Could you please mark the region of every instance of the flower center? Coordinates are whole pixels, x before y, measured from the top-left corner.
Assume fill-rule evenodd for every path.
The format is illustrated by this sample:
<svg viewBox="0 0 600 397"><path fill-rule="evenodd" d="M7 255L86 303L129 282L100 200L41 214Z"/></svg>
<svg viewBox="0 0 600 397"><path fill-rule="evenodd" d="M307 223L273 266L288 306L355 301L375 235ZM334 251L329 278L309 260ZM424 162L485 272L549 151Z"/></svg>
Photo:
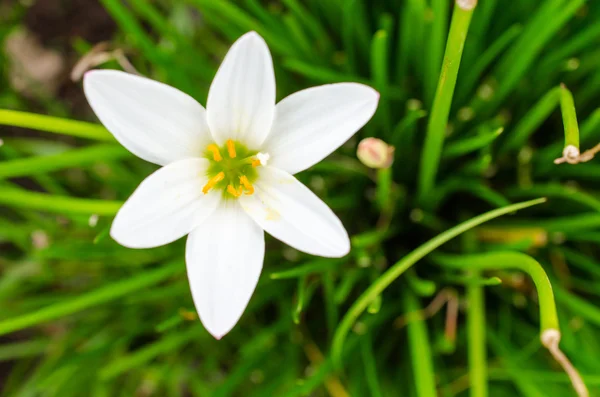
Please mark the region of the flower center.
<svg viewBox="0 0 600 397"><path fill-rule="evenodd" d="M253 184L259 176L256 167L261 165L265 165L269 155L250 150L245 146L237 141L227 140L225 144L221 147L213 143L208 145L204 153L204 157L208 159L210 163L207 172L208 182L202 189L203 193L207 194L210 190L215 189L221 190L225 198L235 198L239 197L243 194L250 195L254 193L254 189Z"/></svg>

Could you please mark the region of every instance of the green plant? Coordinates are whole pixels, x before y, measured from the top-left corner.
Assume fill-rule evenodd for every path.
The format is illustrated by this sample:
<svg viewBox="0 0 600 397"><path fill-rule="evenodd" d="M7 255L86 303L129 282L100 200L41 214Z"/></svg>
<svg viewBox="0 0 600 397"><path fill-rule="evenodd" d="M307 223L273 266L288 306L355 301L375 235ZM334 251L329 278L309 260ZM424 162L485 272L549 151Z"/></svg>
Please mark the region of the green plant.
<svg viewBox="0 0 600 397"><path fill-rule="evenodd" d="M600 142L600 53L599 3L582 0L521 0L507 5L499 0L459 1L466 10L443 0L287 0L263 2L256 0L162 0L158 2L101 0L120 28L113 41L140 73L175 86L205 103L209 84L225 51L238 36L253 29L266 39L275 60L278 100L299 89L332 82L355 81L373 86L382 94L376 117L332 157L299 175L340 217L352 236L352 252L343 259L323 259L301 254L269 238L263 275L248 309L235 329L220 342L211 338L196 320L185 272L183 241L151 250L130 250L116 244L107 234L114 214L140 181L156 168L124 151L100 124L66 119L67 107L58 100L31 104L9 88L0 88L0 109L0 125L39 131L37 135L2 134L0 153L0 360L4 395L90 395L299 396L303 395L444 396L570 396L575 394L568 376L542 345L541 332L560 328L561 348L582 377L592 396L600 392L598 369L600 325L600 234L599 167L585 151ZM355 158L358 140L373 136L397 147L391 168L370 171ZM517 269L520 265L548 279L554 294L539 290ZM16 7L0 28L0 38L20 24L21 12ZM579 164L553 164L570 145L579 151L563 153L565 159ZM438 296L448 301L447 316L441 315ZM91 46L78 42L81 55ZM537 308L551 301L554 309ZM1 87L9 80L3 69ZM41 109L53 117L33 114Z"/></svg>

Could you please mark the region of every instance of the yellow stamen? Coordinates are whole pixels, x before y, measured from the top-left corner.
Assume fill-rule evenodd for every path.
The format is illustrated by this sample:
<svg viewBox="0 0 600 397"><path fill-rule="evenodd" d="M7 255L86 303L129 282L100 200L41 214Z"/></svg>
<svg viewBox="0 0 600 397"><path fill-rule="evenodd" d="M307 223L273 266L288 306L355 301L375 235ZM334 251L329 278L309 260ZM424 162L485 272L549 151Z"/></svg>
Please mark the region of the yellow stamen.
<svg viewBox="0 0 600 397"><path fill-rule="evenodd" d="M256 159L254 160L253 160L251 164L253 168L254 167L257 167L261 165L261 161L257 159Z"/></svg>
<svg viewBox="0 0 600 397"><path fill-rule="evenodd" d="M206 195L218 182L222 181L225 177L225 176L224 172L219 172L219 173L209 180L207 184L203 187L202 192Z"/></svg>
<svg viewBox="0 0 600 397"><path fill-rule="evenodd" d="M230 158L235 158L236 156L236 152L235 148L234 141L230 139L231 140L227 140L226 144L228 152Z"/></svg>
<svg viewBox="0 0 600 397"><path fill-rule="evenodd" d="M232 184L229 184L227 187L227 192L234 196L235 197L240 197L242 194L243 190L242 186L239 186L237 190L236 190Z"/></svg>
<svg viewBox="0 0 600 397"><path fill-rule="evenodd" d="M211 151L213 155L213 159L217 162L219 162L223 159L220 153L218 146L215 144L211 144L207 146L207 150Z"/></svg>
<svg viewBox="0 0 600 397"><path fill-rule="evenodd" d="M240 177L239 176L241 185L243 185L245 190L246 190L245 194L247 195L251 195L254 193L254 189L252 185L249 181L247 177L244 175L241 176Z"/></svg>

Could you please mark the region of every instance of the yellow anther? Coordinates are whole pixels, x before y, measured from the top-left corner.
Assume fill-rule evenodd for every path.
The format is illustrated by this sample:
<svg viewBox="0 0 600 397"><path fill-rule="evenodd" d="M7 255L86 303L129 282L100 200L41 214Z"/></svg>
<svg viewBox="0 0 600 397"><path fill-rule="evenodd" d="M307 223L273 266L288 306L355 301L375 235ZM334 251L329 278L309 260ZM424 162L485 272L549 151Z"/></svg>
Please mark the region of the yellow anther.
<svg viewBox="0 0 600 397"><path fill-rule="evenodd" d="M244 189L246 190L245 194L247 195L251 195L254 193L254 189L252 185L249 181L248 178L244 175L243 175L239 177L241 185L243 185Z"/></svg>
<svg viewBox="0 0 600 397"><path fill-rule="evenodd" d="M227 187L227 192L234 196L235 197L240 197L242 194L243 190L242 186L239 186L237 190L236 190L232 184L229 184Z"/></svg>
<svg viewBox="0 0 600 397"><path fill-rule="evenodd" d="M236 153L234 141L230 139L231 140L227 140L226 144L228 152L230 158L234 158L236 157Z"/></svg>
<svg viewBox="0 0 600 397"><path fill-rule="evenodd" d="M245 194L248 195L252 195L254 193L254 189L252 185L248 185L250 186L246 187L246 191Z"/></svg>
<svg viewBox="0 0 600 397"><path fill-rule="evenodd" d="M223 159L220 153L218 146L215 144L211 144L207 146L207 150L208 150L213 153L213 158L216 162L220 162Z"/></svg>
<svg viewBox="0 0 600 397"><path fill-rule="evenodd" d="M219 173L209 180L207 184L203 187L202 192L206 195L218 182L222 181L225 177L225 176L224 172L219 172Z"/></svg>
<svg viewBox="0 0 600 397"><path fill-rule="evenodd" d="M261 161L257 159L256 159L254 160L253 160L251 164L253 168L254 167L257 167L261 165Z"/></svg>

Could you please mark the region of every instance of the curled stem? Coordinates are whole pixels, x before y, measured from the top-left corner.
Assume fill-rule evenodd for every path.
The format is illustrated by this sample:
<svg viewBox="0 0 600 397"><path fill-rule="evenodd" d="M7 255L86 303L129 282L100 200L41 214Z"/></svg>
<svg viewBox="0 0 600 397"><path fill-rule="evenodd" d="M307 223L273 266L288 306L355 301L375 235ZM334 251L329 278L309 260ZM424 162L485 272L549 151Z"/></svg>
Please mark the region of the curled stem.
<svg viewBox="0 0 600 397"><path fill-rule="evenodd" d="M542 343L561 365L569 376L574 388L580 397L588 397L589 393L580 375L558 346L561 336L552 286L542 266L533 258L525 254L517 252L494 252L490 253L467 255L439 255L435 256L436 261L443 266L461 269L468 269L473 271L482 270L494 270L512 268L518 269L530 275L536 286L540 308L540 338Z"/></svg>

